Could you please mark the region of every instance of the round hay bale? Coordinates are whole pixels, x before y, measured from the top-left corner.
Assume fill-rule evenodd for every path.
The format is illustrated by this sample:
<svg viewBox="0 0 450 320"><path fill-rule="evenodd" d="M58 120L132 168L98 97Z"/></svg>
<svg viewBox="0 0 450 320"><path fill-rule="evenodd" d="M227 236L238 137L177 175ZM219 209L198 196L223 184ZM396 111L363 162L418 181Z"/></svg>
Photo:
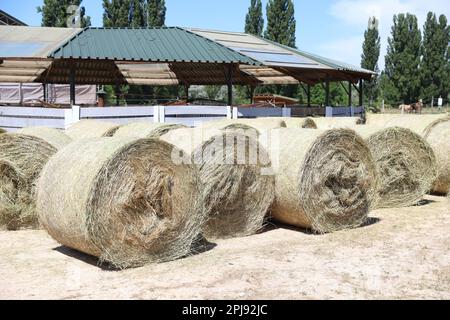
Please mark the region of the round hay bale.
<svg viewBox="0 0 450 320"><path fill-rule="evenodd" d="M315 122L318 129L325 130L331 129L348 128L352 128L357 125L361 125L361 118L357 117L321 117L319 118L313 118L314 122Z"/></svg>
<svg viewBox="0 0 450 320"><path fill-rule="evenodd" d="M108 137L112 137L117 130L119 129L120 125L113 123L94 120L80 120L71 126L66 130L66 134L73 140L78 140L91 138Z"/></svg>
<svg viewBox="0 0 450 320"><path fill-rule="evenodd" d="M352 130L344 129L338 129L325 131L304 129L280 129L273 130L271 139L262 143L268 148L275 168L275 200L272 210L273 217L280 222L296 226L310 229L318 233L326 233L359 226L366 221L374 197L376 185L376 169L370 151L363 139Z"/></svg>
<svg viewBox="0 0 450 320"><path fill-rule="evenodd" d="M0 129L0 134L6 133L6 130L5 130L1 128Z"/></svg>
<svg viewBox="0 0 450 320"><path fill-rule="evenodd" d="M181 128L186 128L186 126L178 124L165 124L145 122L135 122L122 126L114 133L113 137L126 137L149 138L158 138L163 135L169 132L169 131Z"/></svg>
<svg viewBox="0 0 450 320"><path fill-rule="evenodd" d="M202 195L203 203L209 218L204 228L205 237L218 238L242 237L254 234L262 228L265 221L265 217L274 198L274 176L264 170L270 169L270 161L266 152L259 144L254 130L248 131L234 129L223 131L219 130L197 128L195 129L180 129L172 131L160 138L171 143L184 150L183 161L194 163L199 169L200 180L203 186Z"/></svg>
<svg viewBox="0 0 450 320"><path fill-rule="evenodd" d="M204 129L214 129L219 130L227 128L230 129L246 129L249 127L256 129L260 134L272 130L272 129L285 128L287 127L286 122L281 118L272 117L274 118L241 119L226 119L224 120L207 122L203 123L201 127Z"/></svg>
<svg viewBox="0 0 450 320"><path fill-rule="evenodd" d="M288 128L296 128L313 129L317 129L317 126L313 118L307 117L309 118L302 118L292 117L290 118L283 118L283 122L284 120Z"/></svg>
<svg viewBox="0 0 450 320"><path fill-rule="evenodd" d="M171 144L155 139L115 138L97 138L74 142L56 154L46 165L38 182L37 210L41 224L54 239L66 246L100 258L100 262L106 262L117 268L139 267L145 264L172 260L188 255L200 232L205 217L201 206L199 184L197 172L192 166L174 164L171 158L172 152L178 152Z"/></svg>
<svg viewBox="0 0 450 320"><path fill-rule="evenodd" d="M431 147L424 138L408 129L396 127L384 128L380 128L372 126L362 126L355 130L365 139L374 159L378 174L377 201L375 207L380 208L389 208L410 206L416 204L424 195L430 191L431 187L437 176L437 167L435 155Z"/></svg>
<svg viewBox="0 0 450 320"><path fill-rule="evenodd" d="M446 194L450 188L450 116L445 118L441 118L429 124L423 133L425 138L433 149L437 160L438 176L432 187L432 191L439 194Z"/></svg>
<svg viewBox="0 0 450 320"><path fill-rule="evenodd" d="M34 228L38 227L38 221L35 209L35 183L44 166L51 156L59 149L72 141L61 130L46 128L27 128L19 130L15 133L8 133L0 135L0 226L9 230L16 230L22 228Z"/></svg>

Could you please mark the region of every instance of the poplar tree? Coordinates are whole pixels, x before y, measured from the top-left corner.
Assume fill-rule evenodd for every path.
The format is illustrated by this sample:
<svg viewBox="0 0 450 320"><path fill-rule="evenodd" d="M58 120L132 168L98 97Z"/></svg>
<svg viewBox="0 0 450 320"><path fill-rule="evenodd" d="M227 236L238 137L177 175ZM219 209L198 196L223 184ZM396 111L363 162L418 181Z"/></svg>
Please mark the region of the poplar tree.
<svg viewBox="0 0 450 320"><path fill-rule="evenodd" d="M42 19L41 26L46 27L68 27L73 22L69 19L75 13L68 10L71 5L79 7L80 25L81 28L87 27L91 25L90 17L86 15L84 7L80 7L82 0L44 0L42 6L37 7L37 12L42 14ZM68 26L68 21L70 23Z"/></svg>
<svg viewBox="0 0 450 320"><path fill-rule="evenodd" d="M251 34L259 36L262 36L264 25L264 21L262 9L262 5L261 0L251 0L251 3L248 12L246 16L245 27L245 32Z"/></svg>
<svg viewBox="0 0 450 320"><path fill-rule="evenodd" d="M293 2L290 0L269 0L267 7L267 28L265 32L265 38L294 48L296 47L296 20L294 15L295 11Z"/></svg>
<svg viewBox="0 0 450 320"><path fill-rule="evenodd" d="M374 17L370 17L368 28L365 32L364 36L363 51L361 59L361 67L379 73L378 62L380 54L380 38L378 28L378 20ZM368 99L370 103L376 99L378 91L377 84L377 79L375 78L370 81L366 82L364 87L365 95Z"/></svg>

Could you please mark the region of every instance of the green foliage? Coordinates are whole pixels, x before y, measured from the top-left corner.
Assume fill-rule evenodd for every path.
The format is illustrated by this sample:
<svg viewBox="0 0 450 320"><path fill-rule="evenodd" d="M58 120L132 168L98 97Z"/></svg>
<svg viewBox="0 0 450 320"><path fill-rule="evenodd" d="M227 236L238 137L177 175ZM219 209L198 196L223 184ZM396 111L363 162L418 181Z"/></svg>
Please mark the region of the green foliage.
<svg viewBox="0 0 450 320"><path fill-rule="evenodd" d="M262 36L262 34L264 26L264 21L262 9L262 5L261 0L251 0L251 3L248 12L246 16L245 27L245 32L251 34L257 35L258 36Z"/></svg>
<svg viewBox="0 0 450 320"><path fill-rule="evenodd" d="M421 34L417 22L416 16L409 14L403 14L395 15L393 21L394 23L392 28L391 35L388 40L388 50L386 60L385 72L389 80L398 93L399 99L398 103L402 102L407 103L415 102L419 99L420 91L420 77L419 68L421 52Z"/></svg>
<svg viewBox="0 0 450 320"><path fill-rule="evenodd" d="M37 8L37 12L42 14L42 20L41 25L44 27L68 27L68 21L73 14L74 13L67 10L72 5L80 7L82 0L44 0L43 5ZM80 11L80 26L83 28L91 25L90 17L85 15L85 8L81 6Z"/></svg>
<svg viewBox="0 0 450 320"><path fill-rule="evenodd" d="M165 0L148 0L148 15L147 26L152 27L161 27L165 25L166 8L165 4Z"/></svg>
<svg viewBox="0 0 450 320"><path fill-rule="evenodd" d="M267 28L265 32L265 38L279 43L285 45L295 48L296 46L296 20L294 14L294 3L290 0L269 0L267 7Z"/></svg>
<svg viewBox="0 0 450 320"><path fill-rule="evenodd" d="M421 85L421 94L425 101L430 101L432 97L436 98L440 96L447 98L449 90L449 83L450 79L449 74L448 44L450 40L450 29L447 23L447 19L443 14L439 18L439 22L434 13L429 12L424 26L423 35L422 51L423 57L420 65Z"/></svg>
<svg viewBox="0 0 450 320"><path fill-rule="evenodd" d="M361 67L372 71L379 72L378 63L379 58L380 54L380 38L378 28L378 22L375 17L374 17L369 20L369 26L364 35L363 51L361 59ZM376 77L373 80L365 82L364 89L365 97L368 101L370 106L374 100L375 101L378 95L378 85Z"/></svg>

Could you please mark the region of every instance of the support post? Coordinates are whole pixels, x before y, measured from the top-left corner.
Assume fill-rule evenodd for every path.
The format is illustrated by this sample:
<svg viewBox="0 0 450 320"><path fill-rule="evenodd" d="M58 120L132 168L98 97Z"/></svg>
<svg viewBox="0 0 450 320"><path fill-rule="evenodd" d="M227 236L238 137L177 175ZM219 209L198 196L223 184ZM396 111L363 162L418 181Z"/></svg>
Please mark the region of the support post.
<svg viewBox="0 0 450 320"><path fill-rule="evenodd" d="M43 89L43 100L44 102L48 102L47 84L46 83L42 83Z"/></svg>
<svg viewBox="0 0 450 320"><path fill-rule="evenodd" d="M307 86L307 103L308 107L311 107L311 87L309 83Z"/></svg>
<svg viewBox="0 0 450 320"><path fill-rule="evenodd" d="M256 86L252 85L250 87L250 103L253 104L254 102L254 95L255 87Z"/></svg>
<svg viewBox="0 0 450 320"><path fill-rule="evenodd" d="M364 80L360 79L359 84L359 106L362 107L363 105L363 81Z"/></svg>
<svg viewBox="0 0 450 320"><path fill-rule="evenodd" d="M184 87L185 91L184 95L186 99L186 103L188 103L189 97L189 90L190 86L187 84L185 84Z"/></svg>
<svg viewBox="0 0 450 320"><path fill-rule="evenodd" d="M326 100L325 103L326 107L332 106L330 104L330 83L328 79L326 81L325 90L326 98L325 96Z"/></svg>
<svg viewBox="0 0 450 320"><path fill-rule="evenodd" d="M227 78L228 96L228 105L231 106L233 105L233 86L232 88L233 80L233 65L229 64L227 68Z"/></svg>
<svg viewBox="0 0 450 320"><path fill-rule="evenodd" d="M120 96L121 90L120 85L117 81L116 83L115 89L116 93L116 106L119 106L120 104Z"/></svg>
<svg viewBox="0 0 450 320"><path fill-rule="evenodd" d="M76 105L76 101L75 86L76 79L75 78L75 68L73 64L72 63L70 70L70 102L71 106L72 106Z"/></svg>
<svg viewBox="0 0 450 320"><path fill-rule="evenodd" d="M352 105L352 83L353 82L349 81L348 94L348 99L350 108Z"/></svg>

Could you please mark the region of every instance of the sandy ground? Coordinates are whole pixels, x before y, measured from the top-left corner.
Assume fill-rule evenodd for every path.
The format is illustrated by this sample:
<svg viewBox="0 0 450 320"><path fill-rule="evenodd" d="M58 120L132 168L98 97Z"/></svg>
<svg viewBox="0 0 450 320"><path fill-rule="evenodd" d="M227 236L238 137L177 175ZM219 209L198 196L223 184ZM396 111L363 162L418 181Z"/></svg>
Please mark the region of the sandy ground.
<svg viewBox="0 0 450 320"><path fill-rule="evenodd" d="M358 229L320 236L309 234L304 231L278 227L273 227L258 235L246 238L218 241L213 249L191 257L168 263L121 271L106 270L97 267L95 259L59 245L42 231L0 232L0 298L7 299L214 299L403 299L450 299L450 203L443 198L428 197L429 202L417 207L389 210L379 210L372 213L370 224Z"/></svg>

